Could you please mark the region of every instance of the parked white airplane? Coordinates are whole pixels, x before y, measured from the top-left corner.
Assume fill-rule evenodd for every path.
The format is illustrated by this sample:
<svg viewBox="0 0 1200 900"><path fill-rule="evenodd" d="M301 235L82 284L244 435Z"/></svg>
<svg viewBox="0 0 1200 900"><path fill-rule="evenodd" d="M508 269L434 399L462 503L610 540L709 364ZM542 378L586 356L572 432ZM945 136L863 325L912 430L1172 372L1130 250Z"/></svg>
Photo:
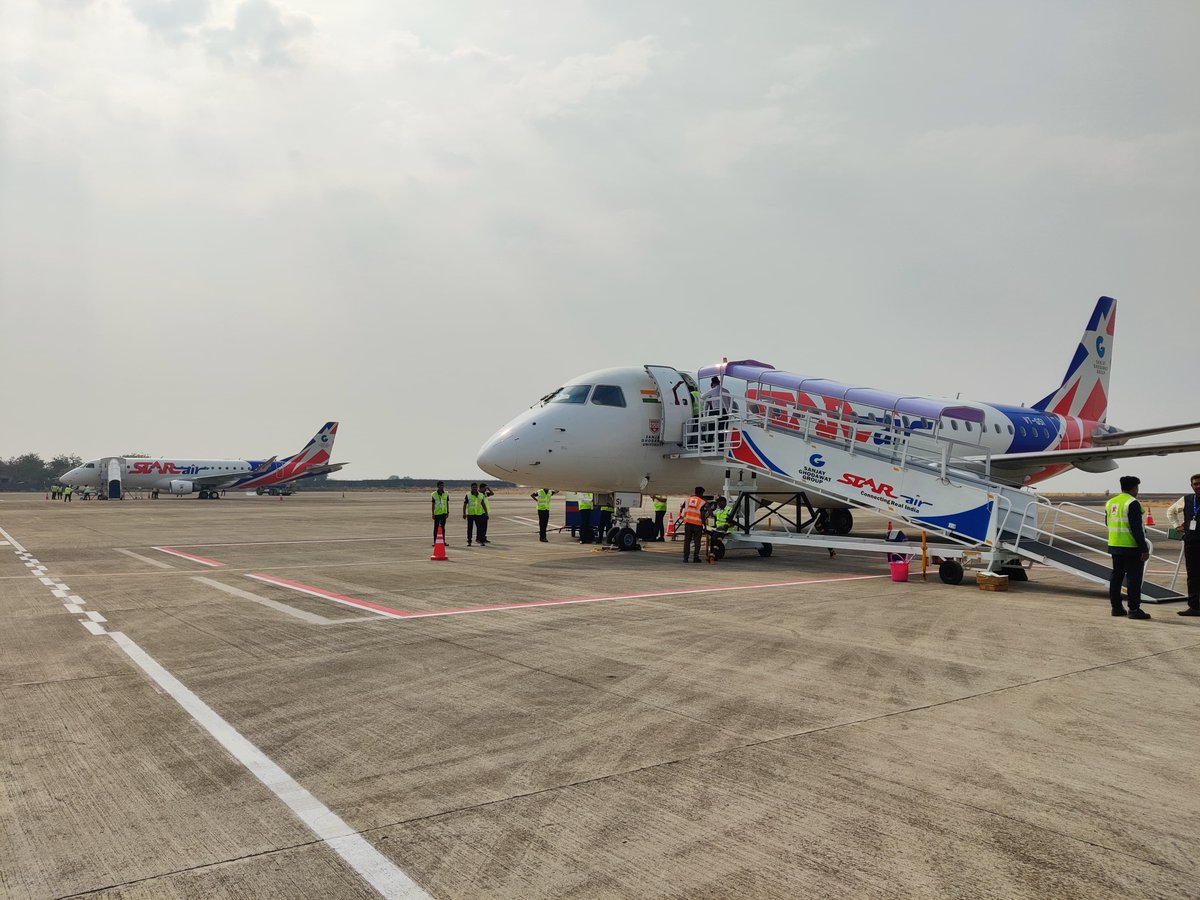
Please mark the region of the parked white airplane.
<svg viewBox="0 0 1200 900"><path fill-rule="evenodd" d="M327 422L299 453L281 460L276 457L261 461L242 459L210 459L204 460L172 458L147 459L130 457L109 457L90 461L61 475L58 481L76 488L89 487L113 490L120 496L121 486L141 490L158 490L184 495L198 491L200 499L218 499L222 490L255 490L260 494L272 487L341 470L346 463L329 464L338 426L338 422Z"/></svg>
<svg viewBox="0 0 1200 900"><path fill-rule="evenodd" d="M1123 432L1105 423L1115 324L1115 300L1103 296L1097 304L1061 385L1032 407L904 395L786 373L755 361L726 362L700 369L697 375L655 365L599 370L572 379L497 431L478 452L478 466L493 476L535 486L570 490L688 493L699 483L713 488L720 470L695 458L679 458L690 419L695 434L692 391L706 392L714 376L728 397L728 411L769 408L771 427L788 428L793 415L823 415L815 433L840 434L859 442L890 443L898 433L913 441L952 441L962 464L980 471L989 465L992 480L1013 485L1032 484L1073 467L1090 472L1111 471L1117 458L1200 451L1200 441L1128 446L1129 439L1200 427L1200 422ZM729 449L730 456L768 474L774 468L758 449L744 442ZM757 478L759 492L796 492L796 482L774 481L768 476ZM806 490L813 507L844 510L843 502ZM830 517L835 531L849 532L852 520L847 511Z"/></svg>

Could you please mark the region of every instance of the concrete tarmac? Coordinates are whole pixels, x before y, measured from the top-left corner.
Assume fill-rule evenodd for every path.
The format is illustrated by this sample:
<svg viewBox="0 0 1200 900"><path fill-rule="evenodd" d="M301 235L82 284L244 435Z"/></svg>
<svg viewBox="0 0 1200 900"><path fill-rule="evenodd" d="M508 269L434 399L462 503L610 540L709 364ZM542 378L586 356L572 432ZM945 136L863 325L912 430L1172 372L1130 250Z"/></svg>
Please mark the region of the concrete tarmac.
<svg viewBox="0 0 1200 900"><path fill-rule="evenodd" d="M682 564L682 543L649 544L643 553L598 552L557 533L538 543L534 505L524 493L494 497L490 547L467 547L453 498L448 562L433 562L427 494L308 494L282 498L231 495L220 501L52 502L28 495L0 494L0 895L7 897L240 897L1035 898L1200 897L1197 838L1200 827L1200 622L1175 616L1178 606L1150 606L1153 622L1110 618L1104 590L1042 567L1006 594L919 580L891 583L882 557L779 548L769 560L738 550L716 565ZM859 514L868 534L883 523Z"/></svg>

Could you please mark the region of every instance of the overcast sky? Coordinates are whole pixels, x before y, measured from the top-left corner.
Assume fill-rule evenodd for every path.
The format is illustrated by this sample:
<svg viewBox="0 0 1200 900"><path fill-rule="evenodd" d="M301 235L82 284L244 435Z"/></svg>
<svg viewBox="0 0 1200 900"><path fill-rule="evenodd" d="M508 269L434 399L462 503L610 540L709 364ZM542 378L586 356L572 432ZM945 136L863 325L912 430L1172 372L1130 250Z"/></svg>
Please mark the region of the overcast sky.
<svg viewBox="0 0 1200 900"><path fill-rule="evenodd" d="M342 422L334 457L352 462L346 477L475 477L478 446L508 419L576 374L611 365L662 363L693 370L720 357L762 359L786 370L905 391L1030 404L1058 385L1098 295L1120 299L1109 421L1125 429L1200 419L1200 305L1196 246L1200 225L1200 3L1186 2L669 3L556 1L533 4L272 0L4 0L0 23L0 453L264 456L294 452L329 418ZM1183 490L1200 454L1122 463L1152 490ZM1115 476L1071 473L1045 486L1102 491Z"/></svg>

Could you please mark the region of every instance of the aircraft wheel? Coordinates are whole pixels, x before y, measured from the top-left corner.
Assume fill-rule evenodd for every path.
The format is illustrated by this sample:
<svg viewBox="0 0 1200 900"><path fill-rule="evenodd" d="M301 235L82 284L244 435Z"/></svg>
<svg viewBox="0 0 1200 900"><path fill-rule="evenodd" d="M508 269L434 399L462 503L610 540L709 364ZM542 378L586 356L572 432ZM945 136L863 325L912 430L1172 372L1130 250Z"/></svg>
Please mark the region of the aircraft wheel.
<svg viewBox="0 0 1200 900"><path fill-rule="evenodd" d="M634 550L638 544L636 532L629 528L613 529L617 532L613 541L619 550L624 551Z"/></svg>
<svg viewBox="0 0 1200 900"><path fill-rule="evenodd" d="M604 543L611 545L616 545L618 541L618 536L623 529L619 527L613 526L606 532Z"/></svg>
<svg viewBox="0 0 1200 900"><path fill-rule="evenodd" d="M850 509L835 509L830 511L830 527L833 532L838 535L845 535L850 533L853 526L853 517Z"/></svg>
<svg viewBox="0 0 1200 900"><path fill-rule="evenodd" d="M198 494L199 499L204 500L209 499L209 494L207 490L199 490Z"/></svg>
<svg viewBox="0 0 1200 900"><path fill-rule="evenodd" d="M940 580L946 584L953 585L957 585L962 583L964 576L964 568L957 560L949 559L944 561L940 564L938 572Z"/></svg>
<svg viewBox="0 0 1200 900"><path fill-rule="evenodd" d="M719 560L723 559L726 553L726 548L722 540L716 539L711 542L711 553L714 559Z"/></svg>
<svg viewBox="0 0 1200 900"><path fill-rule="evenodd" d="M260 496L264 495L265 491L265 488L261 487L256 488L256 494Z"/></svg>
<svg viewBox="0 0 1200 900"><path fill-rule="evenodd" d="M760 556L765 558L771 556L773 551L773 546L769 543L764 543L759 546L757 551Z"/></svg>

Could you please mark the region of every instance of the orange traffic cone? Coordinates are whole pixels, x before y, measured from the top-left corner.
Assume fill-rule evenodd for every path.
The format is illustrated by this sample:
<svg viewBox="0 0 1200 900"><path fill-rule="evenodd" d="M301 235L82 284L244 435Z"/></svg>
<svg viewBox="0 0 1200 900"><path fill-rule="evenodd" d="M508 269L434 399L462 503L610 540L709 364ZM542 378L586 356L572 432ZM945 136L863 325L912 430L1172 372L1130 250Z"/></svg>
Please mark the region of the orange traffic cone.
<svg viewBox="0 0 1200 900"><path fill-rule="evenodd" d="M445 561L448 559L445 546L443 528L439 527L434 546L434 550L433 555L429 558L433 561Z"/></svg>
<svg viewBox="0 0 1200 900"><path fill-rule="evenodd" d="M1148 526L1153 526L1156 524L1152 513L1152 509L1147 505L1146 512L1146 516L1144 524Z"/></svg>
<svg viewBox="0 0 1200 900"><path fill-rule="evenodd" d="M666 537L670 537L674 541L676 533L675 524L675 520L673 517L669 519L666 533Z"/></svg>

